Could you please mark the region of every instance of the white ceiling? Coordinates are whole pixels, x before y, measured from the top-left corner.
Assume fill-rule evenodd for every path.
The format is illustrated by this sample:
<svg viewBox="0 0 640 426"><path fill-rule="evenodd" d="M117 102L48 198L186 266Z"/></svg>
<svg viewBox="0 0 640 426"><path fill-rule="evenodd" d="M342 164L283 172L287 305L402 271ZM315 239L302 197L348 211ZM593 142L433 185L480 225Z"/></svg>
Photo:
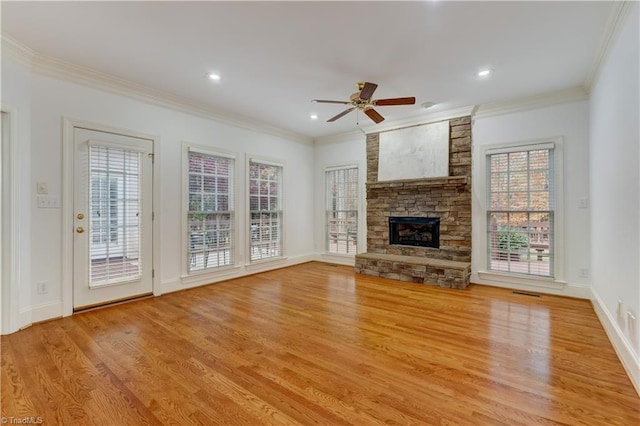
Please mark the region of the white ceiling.
<svg viewBox="0 0 640 426"><path fill-rule="evenodd" d="M379 83L373 98L416 96L417 105L377 107L388 123L434 112L515 99L584 85L598 60L611 17L616 8L615 2L462 2L440 1L382 2L2 2L2 33L42 56L59 59L178 96L183 100L310 137L319 137L356 130L356 122L368 126L373 123L365 116L351 113L331 124L325 121L346 108L342 105L310 103L313 98L347 100L359 80ZM478 79L474 73L487 66L495 71L489 79ZM205 75L213 70L223 75L220 83L211 82ZM427 111L420 104L431 101L438 104ZM316 122L308 117L313 111L320 116Z"/></svg>

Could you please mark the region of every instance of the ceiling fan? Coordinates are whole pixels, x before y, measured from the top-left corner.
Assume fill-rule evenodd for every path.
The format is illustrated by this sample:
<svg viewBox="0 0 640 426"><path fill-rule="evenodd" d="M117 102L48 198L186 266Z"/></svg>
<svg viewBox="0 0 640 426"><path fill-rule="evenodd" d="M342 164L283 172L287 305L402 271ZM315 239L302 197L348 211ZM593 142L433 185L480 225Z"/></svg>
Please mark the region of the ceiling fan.
<svg viewBox="0 0 640 426"><path fill-rule="evenodd" d="M333 122L356 109L362 111L377 124L383 121L384 117L377 112L373 107L378 106L407 105L411 105L415 104L415 97L390 98L374 100L372 96L378 85L374 83L366 82L358 82L357 87L358 91L352 94L349 101L339 101L315 99L311 102L322 103L329 103L351 105L351 107L327 120L327 122Z"/></svg>

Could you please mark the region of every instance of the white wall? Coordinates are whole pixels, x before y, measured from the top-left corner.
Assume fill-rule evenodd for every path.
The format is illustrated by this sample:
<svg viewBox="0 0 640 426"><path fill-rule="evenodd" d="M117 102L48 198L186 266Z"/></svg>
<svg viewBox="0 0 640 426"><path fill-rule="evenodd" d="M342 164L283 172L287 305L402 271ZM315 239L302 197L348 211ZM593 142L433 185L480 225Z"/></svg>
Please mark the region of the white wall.
<svg viewBox="0 0 640 426"><path fill-rule="evenodd" d="M326 208L325 203L325 170L329 167L352 165L358 166L359 190L359 199L360 197L358 224L358 253L366 251L366 189L365 185L367 177L366 162L366 135L358 132L335 138L328 138L316 141L315 145L314 188L315 197L314 201L316 253L320 253L320 259L330 262L353 265L355 261L354 255L330 255L326 253L325 244L325 218L324 213Z"/></svg>
<svg viewBox="0 0 640 426"><path fill-rule="evenodd" d="M487 269L484 263L486 247L485 224L486 216L483 207L485 198L484 187L485 174L481 148L491 145L504 145L516 142L562 137L563 141L564 222L555 224L563 226L564 238L556 247L564 253L564 276L559 278L566 281L567 285L557 284L547 285L535 280L518 280L510 279L506 285L510 287L588 298L589 278L580 277L580 269L590 268L589 209L580 208L580 200L589 198L588 150L589 146L589 101L577 101L529 110L486 116L478 115L474 120L472 129L473 141L473 210L472 282L501 286L506 283L478 273Z"/></svg>
<svg viewBox="0 0 640 426"><path fill-rule="evenodd" d="M640 4L633 2L630 12L615 41L592 89L590 115L591 149L590 173L592 214L591 227L592 244L591 251L593 277L592 284L593 300L596 310L640 394L640 174L640 130L639 126L640 108L640 33L639 26ZM628 313L636 317L635 323L630 323ZM622 302L620 311L618 307L618 299Z"/></svg>
<svg viewBox="0 0 640 426"><path fill-rule="evenodd" d="M1 333L7 333L15 331L20 327L31 322L31 311L32 295L35 291L31 285L30 232L29 224L31 212L29 192L31 191L30 138L31 79L27 64L6 60L3 56L2 65L2 108L10 114L10 128L11 143L15 149L12 155L14 161L11 165L13 178L11 184L13 188L12 198L16 205L7 206L13 216L11 226L13 237L4 233L2 238L9 238L9 252L3 254L8 262L13 264L11 282L1 282L3 311ZM2 264L4 268L10 266Z"/></svg>
<svg viewBox="0 0 640 426"><path fill-rule="evenodd" d="M240 227L239 243L240 267L227 278L257 271L313 259L314 201L313 195L314 175L313 145L309 142L237 127L89 87L31 72L25 67L15 70L3 57L3 101L19 103L21 118L26 125L21 134L25 149L20 158L22 194L25 201L24 214L20 216L21 236L32 245L25 248L21 264L22 274L19 286L21 290L20 309L31 314L22 319L19 326L61 315L63 290L71 282L63 282L62 239L62 209L43 209L36 206L36 182L47 182L50 196L64 197L62 161L63 143L63 117L70 118L159 137L159 145L156 149L155 173L160 173L159 207L156 216L161 232L158 260L155 265L160 274L159 281L161 288L156 293L178 290L197 283L183 282L182 227L182 141L233 152L236 156L237 204ZM247 259L243 228L246 223L245 172L245 158L249 155L271 158L284 164L285 212L285 260L274 264L264 264L260 267L244 268ZM43 281L48 284L48 294L37 295L36 284ZM221 279L214 275L201 277L199 284Z"/></svg>

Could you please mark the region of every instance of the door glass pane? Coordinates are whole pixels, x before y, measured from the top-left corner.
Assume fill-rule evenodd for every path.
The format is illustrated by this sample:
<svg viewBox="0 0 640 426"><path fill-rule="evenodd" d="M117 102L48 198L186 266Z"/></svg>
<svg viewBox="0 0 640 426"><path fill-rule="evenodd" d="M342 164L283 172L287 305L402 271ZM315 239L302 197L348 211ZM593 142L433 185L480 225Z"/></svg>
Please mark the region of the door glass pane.
<svg viewBox="0 0 640 426"><path fill-rule="evenodd" d="M89 233L90 275L89 286L94 287L139 279L141 275L140 254L141 220L140 167L141 153L103 146L90 146L89 172L90 194L89 208L90 212Z"/></svg>

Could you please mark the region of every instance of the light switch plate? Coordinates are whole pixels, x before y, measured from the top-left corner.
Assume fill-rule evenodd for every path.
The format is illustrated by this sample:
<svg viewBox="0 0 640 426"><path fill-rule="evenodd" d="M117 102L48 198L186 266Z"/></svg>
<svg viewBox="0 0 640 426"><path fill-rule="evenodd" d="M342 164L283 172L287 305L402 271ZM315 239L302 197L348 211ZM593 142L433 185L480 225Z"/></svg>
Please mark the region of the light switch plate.
<svg viewBox="0 0 640 426"><path fill-rule="evenodd" d="M41 194L44 195L48 194L48 184L45 182L37 182L37 194Z"/></svg>

